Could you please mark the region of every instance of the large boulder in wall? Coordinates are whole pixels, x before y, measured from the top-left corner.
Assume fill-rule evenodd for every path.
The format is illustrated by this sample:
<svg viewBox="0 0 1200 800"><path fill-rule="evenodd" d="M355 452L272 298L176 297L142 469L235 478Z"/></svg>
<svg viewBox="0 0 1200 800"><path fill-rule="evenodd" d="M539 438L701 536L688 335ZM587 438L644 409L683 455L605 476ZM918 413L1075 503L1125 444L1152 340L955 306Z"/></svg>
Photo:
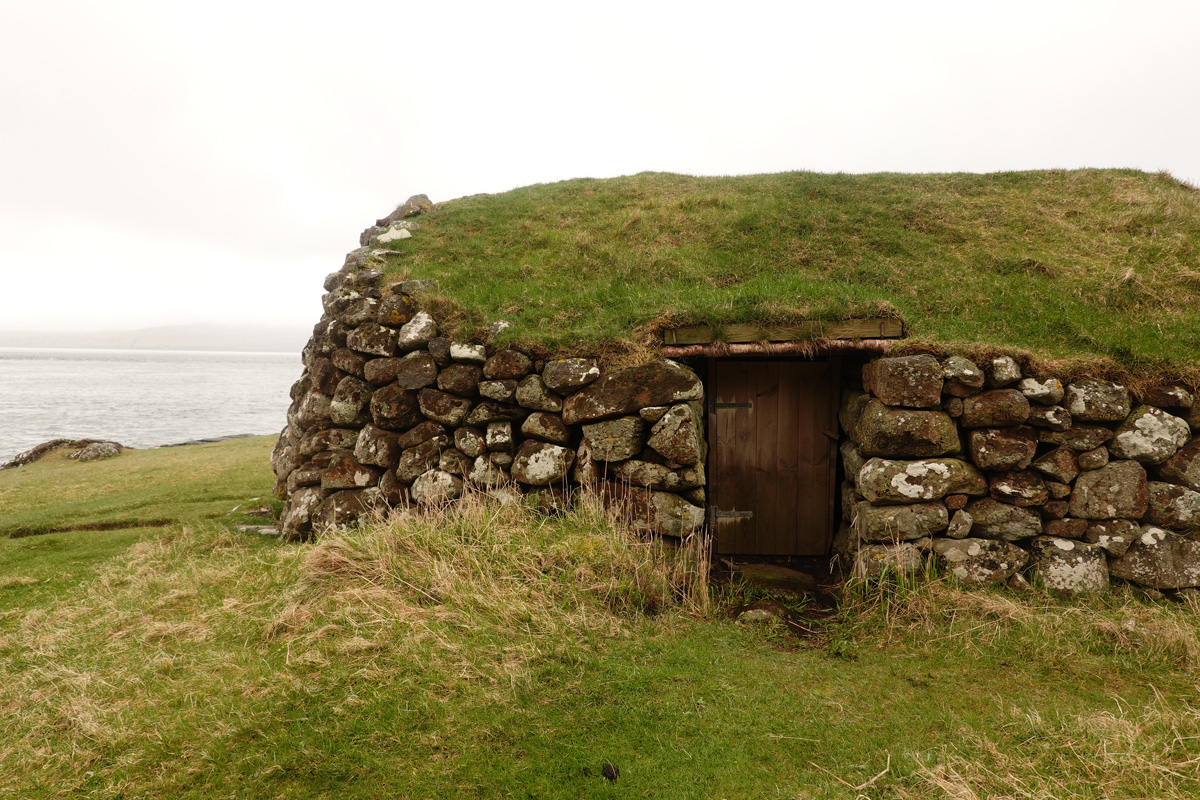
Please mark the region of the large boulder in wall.
<svg viewBox="0 0 1200 800"><path fill-rule="evenodd" d="M863 368L864 387L886 405L915 408L935 408L940 404L943 385L943 368L936 358L929 355L916 355L902 357L878 359Z"/></svg>
<svg viewBox="0 0 1200 800"><path fill-rule="evenodd" d="M1083 473L1077 479L1070 500L1069 516L1086 519L1140 519L1146 512L1148 504L1147 476L1143 467L1137 461L1123 460L1111 462L1106 466Z"/></svg>
<svg viewBox="0 0 1200 800"><path fill-rule="evenodd" d="M1042 536L1034 539L1030 545L1035 579L1047 589L1059 594L1070 596L1107 592L1109 586L1109 572L1104 549L1096 545L1053 536Z"/></svg>
<svg viewBox="0 0 1200 800"><path fill-rule="evenodd" d="M563 409L563 420L568 425L635 413L640 409L652 406L669 405L703 398L703 384L693 371L685 366L669 360L662 360L608 374L566 398Z"/></svg>
<svg viewBox="0 0 1200 800"><path fill-rule="evenodd" d="M945 412L892 408L874 397L866 405L857 421L857 440L863 455L893 458L931 458L958 454L961 450L960 438L954 421Z"/></svg>
<svg viewBox="0 0 1200 800"><path fill-rule="evenodd" d="M971 586L995 585L1003 583L1026 565L1029 555L1025 550L1006 541L976 538L957 539L934 539L933 550L942 569L960 583Z"/></svg>
<svg viewBox="0 0 1200 800"><path fill-rule="evenodd" d="M957 459L930 459L907 461L872 458L864 464L857 475L856 486L858 493L875 505L906 505L937 500L952 494L959 494L980 496L988 493L988 483L982 473L972 465Z"/></svg>
<svg viewBox="0 0 1200 800"><path fill-rule="evenodd" d="M1160 464L1180 450L1190 439L1190 429L1186 421L1159 409L1149 406L1139 406L1116 430L1115 435L1108 447L1113 457L1120 459L1131 459L1150 464Z"/></svg>
<svg viewBox="0 0 1200 800"><path fill-rule="evenodd" d="M1110 572L1113 577L1157 589L1170 589L1200 586L1200 543L1155 526L1143 526L1141 535L1133 541L1124 555L1111 561Z"/></svg>

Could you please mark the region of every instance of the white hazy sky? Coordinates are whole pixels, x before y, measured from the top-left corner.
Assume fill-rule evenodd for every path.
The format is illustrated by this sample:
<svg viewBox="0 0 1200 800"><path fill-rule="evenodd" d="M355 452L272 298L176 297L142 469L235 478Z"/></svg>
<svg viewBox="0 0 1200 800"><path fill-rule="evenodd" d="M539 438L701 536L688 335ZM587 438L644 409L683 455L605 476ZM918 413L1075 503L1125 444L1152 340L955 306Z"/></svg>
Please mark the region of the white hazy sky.
<svg viewBox="0 0 1200 800"><path fill-rule="evenodd" d="M0 0L0 329L117 329L204 321L310 325L319 317L320 282L357 244L358 232L412 194L423 192L435 200L581 176L604 177L653 170L722 175L793 170L938 172L1132 166L1200 183L1200 2L1193 0L986 2L619 2L291 2L131 0Z"/></svg>

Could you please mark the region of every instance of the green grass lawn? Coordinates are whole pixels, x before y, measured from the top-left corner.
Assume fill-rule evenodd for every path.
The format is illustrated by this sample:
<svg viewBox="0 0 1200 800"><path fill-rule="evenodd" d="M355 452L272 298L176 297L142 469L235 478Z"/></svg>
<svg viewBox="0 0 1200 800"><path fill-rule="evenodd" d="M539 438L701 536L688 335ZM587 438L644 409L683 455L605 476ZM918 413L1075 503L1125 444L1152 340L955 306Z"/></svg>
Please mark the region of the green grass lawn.
<svg viewBox="0 0 1200 800"><path fill-rule="evenodd" d="M1194 605L1144 601L1123 593L1090 602L959 590L944 584L850 593L841 610L813 637L800 641L781 628L741 626L725 618L738 587L706 587L693 556L629 538L590 504L562 518L544 518L525 508L472 502L442 515L387 521L301 545L234 531L231 518L201 518L262 494L270 479L264 454L255 470L234 468L252 442L208 444L212 464L227 460L220 507L196 510L132 479L136 458L69 466L103 470L114 495L93 497L146 519L173 518L164 527L64 533L0 540L0 797L200 797L867 798L1191 798L1200 794L1200 612ZM6 510L68 520L82 490L64 491L87 472L64 473L63 510L44 498L14 502L11 486L25 468L0 474ZM184 482L197 472L196 451L161 451L157 473ZM621 770L615 784L600 775L606 760Z"/></svg>
<svg viewBox="0 0 1200 800"><path fill-rule="evenodd" d="M556 351L654 346L662 326L767 321L832 320L883 315L902 317L916 340L947 347L977 344L1028 351L1046 358L1110 358L1129 365L1195 369L1200 345L1200 192L1169 177L1128 170L1055 171L992 174L868 175L797 173L718 178L653 173L603 180L579 179L450 201L418 219L422 227L412 238L390 243L389 271L439 281L440 296L425 301L462 336L499 318L514 324L505 337Z"/></svg>

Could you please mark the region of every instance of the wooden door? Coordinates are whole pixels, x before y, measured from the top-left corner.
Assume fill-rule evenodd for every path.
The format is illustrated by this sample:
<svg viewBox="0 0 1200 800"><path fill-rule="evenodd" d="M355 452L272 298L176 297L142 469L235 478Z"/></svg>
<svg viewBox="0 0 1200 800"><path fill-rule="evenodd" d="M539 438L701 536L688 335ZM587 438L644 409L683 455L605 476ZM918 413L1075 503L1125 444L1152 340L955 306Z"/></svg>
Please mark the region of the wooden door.
<svg viewBox="0 0 1200 800"><path fill-rule="evenodd" d="M710 364L709 440L714 444L709 461L710 523L714 528L718 554L822 556L829 553L834 530L836 461L838 438L837 409L840 380L839 362L714 360Z"/></svg>

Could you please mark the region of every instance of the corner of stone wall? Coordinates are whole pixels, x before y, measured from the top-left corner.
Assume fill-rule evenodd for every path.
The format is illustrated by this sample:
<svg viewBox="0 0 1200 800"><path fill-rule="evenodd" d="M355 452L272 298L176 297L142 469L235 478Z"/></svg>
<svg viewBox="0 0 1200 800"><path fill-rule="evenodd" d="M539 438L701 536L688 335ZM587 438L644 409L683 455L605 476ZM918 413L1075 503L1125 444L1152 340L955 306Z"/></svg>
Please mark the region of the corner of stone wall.
<svg viewBox="0 0 1200 800"><path fill-rule="evenodd" d="M325 278L322 316L302 354L303 373L292 389L287 422L272 457L276 495L285 501L281 530L290 538L303 538L329 528L349 524L370 509L439 505L476 490L505 500L517 493L539 492L539 505L559 509L582 487L621 507L632 528L651 535L687 536L703 527L706 476L702 380L686 366L668 359L612 372L593 359L571 358L544 361L517 348L443 337L436 319L420 309L417 297L432 281L389 282L377 244L420 236L420 225L409 219L428 209L428 199L418 196L362 234L362 247L350 253L341 269Z"/></svg>

